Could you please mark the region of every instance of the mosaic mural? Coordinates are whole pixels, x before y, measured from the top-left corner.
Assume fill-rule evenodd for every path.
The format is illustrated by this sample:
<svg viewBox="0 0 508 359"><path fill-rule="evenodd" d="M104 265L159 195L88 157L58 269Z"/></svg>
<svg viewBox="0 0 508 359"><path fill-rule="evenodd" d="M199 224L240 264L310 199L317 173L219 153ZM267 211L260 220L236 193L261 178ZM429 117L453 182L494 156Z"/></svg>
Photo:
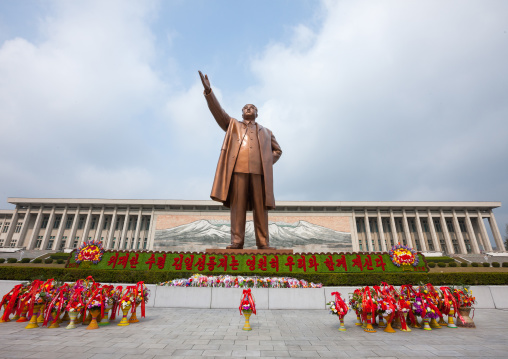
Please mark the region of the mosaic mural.
<svg viewBox="0 0 508 359"><path fill-rule="evenodd" d="M274 216L273 220L269 222L270 245L279 248L291 248L296 252L331 252L352 251L352 244L349 217L308 217L297 219L300 217L282 217L278 218ZM154 250L170 251L174 250L185 251L203 251L208 248L223 248L230 244L230 223L227 217L217 218L195 218L195 216L168 216L164 215L157 219L157 227L154 242ZM253 221L248 219L246 226L245 248L255 248L255 239Z"/></svg>

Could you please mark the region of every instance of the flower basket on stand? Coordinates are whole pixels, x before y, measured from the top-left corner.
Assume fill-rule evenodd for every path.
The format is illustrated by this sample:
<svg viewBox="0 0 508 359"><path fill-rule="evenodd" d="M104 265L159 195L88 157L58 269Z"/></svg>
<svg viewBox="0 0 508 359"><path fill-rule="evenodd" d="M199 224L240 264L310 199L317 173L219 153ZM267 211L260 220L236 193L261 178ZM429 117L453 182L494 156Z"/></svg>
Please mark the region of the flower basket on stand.
<svg viewBox="0 0 508 359"><path fill-rule="evenodd" d="M240 315L244 315L245 319L245 323L243 329L243 330L248 331L252 330L249 320L252 313L256 315L255 302L251 292L251 291L250 287L249 289L244 289L243 291L239 309L240 311Z"/></svg>
<svg viewBox="0 0 508 359"><path fill-rule="evenodd" d="M360 289L356 289L353 293L350 293L349 303L349 307L353 310L354 310L357 318L357 320L355 323L356 326L361 326L363 325L362 320L362 293Z"/></svg>
<svg viewBox="0 0 508 359"><path fill-rule="evenodd" d="M464 286L460 288L455 288L453 292L453 296L455 297L458 307L458 313L457 326L465 328L477 328L473 320L470 316L470 313L473 308L474 311L475 298L472 294L472 292L469 288Z"/></svg>
<svg viewBox="0 0 508 359"><path fill-rule="evenodd" d="M135 286L128 286L122 293L121 299L119 301L118 311L122 310L123 316L121 320L118 324L118 326L125 326L130 325L129 321L127 317L129 310L134 309L133 307L136 299L133 290Z"/></svg>
<svg viewBox="0 0 508 359"><path fill-rule="evenodd" d="M134 301L131 318L129 319L129 323L135 323L140 322L136 315L136 310L139 305L141 308L141 317L144 318L145 316L145 307L149 297L149 291L144 283L145 282L138 282L133 290L134 294L135 301Z"/></svg>
<svg viewBox="0 0 508 359"><path fill-rule="evenodd" d="M340 293L338 292L334 292L330 295L335 296L335 300L328 303L326 304L330 306L330 313L338 316L339 317L340 325L338 329L340 331L346 331L346 328L344 324L344 318L346 314L347 314L349 309L347 305L341 297Z"/></svg>

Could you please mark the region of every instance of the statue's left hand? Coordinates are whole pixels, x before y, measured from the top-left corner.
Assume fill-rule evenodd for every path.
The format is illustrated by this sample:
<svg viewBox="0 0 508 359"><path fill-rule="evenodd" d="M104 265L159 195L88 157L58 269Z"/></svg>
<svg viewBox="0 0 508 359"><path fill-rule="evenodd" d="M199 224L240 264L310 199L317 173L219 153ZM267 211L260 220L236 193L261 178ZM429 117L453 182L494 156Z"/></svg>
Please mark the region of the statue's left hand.
<svg viewBox="0 0 508 359"><path fill-rule="evenodd" d="M210 82L206 74L203 77L203 73L202 75L201 71L198 71L203 85L205 90L205 93L208 94L211 92L211 87Z"/></svg>

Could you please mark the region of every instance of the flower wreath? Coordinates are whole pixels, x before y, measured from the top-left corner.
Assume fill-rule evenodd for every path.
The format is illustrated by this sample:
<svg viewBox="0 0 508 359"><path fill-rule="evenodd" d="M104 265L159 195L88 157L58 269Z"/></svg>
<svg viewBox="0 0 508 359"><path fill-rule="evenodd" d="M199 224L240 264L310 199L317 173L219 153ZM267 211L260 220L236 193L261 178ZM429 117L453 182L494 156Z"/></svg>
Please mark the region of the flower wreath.
<svg viewBox="0 0 508 359"><path fill-rule="evenodd" d="M94 264L98 264L101 260L104 253L104 249L102 245L102 242L98 241L85 241L77 251L75 256L75 260L78 264L84 261L90 261L94 263Z"/></svg>
<svg viewBox="0 0 508 359"><path fill-rule="evenodd" d="M391 260L396 267L405 266L409 266L411 265L415 267L419 264L419 259L416 251L410 247L399 244L393 246L389 253Z"/></svg>

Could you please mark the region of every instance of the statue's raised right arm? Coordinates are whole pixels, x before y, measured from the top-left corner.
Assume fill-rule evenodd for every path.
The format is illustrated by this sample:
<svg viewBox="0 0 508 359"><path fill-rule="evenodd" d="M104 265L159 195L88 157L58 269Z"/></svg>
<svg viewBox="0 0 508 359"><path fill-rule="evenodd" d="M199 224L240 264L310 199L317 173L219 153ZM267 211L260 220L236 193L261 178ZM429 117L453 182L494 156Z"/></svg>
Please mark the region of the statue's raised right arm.
<svg viewBox="0 0 508 359"><path fill-rule="evenodd" d="M207 100L208 106L212 114L219 125L225 132L228 127L231 120L231 117L223 110L213 92L211 88L210 82L207 75L203 75L200 70L199 73L204 88L204 92L205 98Z"/></svg>

